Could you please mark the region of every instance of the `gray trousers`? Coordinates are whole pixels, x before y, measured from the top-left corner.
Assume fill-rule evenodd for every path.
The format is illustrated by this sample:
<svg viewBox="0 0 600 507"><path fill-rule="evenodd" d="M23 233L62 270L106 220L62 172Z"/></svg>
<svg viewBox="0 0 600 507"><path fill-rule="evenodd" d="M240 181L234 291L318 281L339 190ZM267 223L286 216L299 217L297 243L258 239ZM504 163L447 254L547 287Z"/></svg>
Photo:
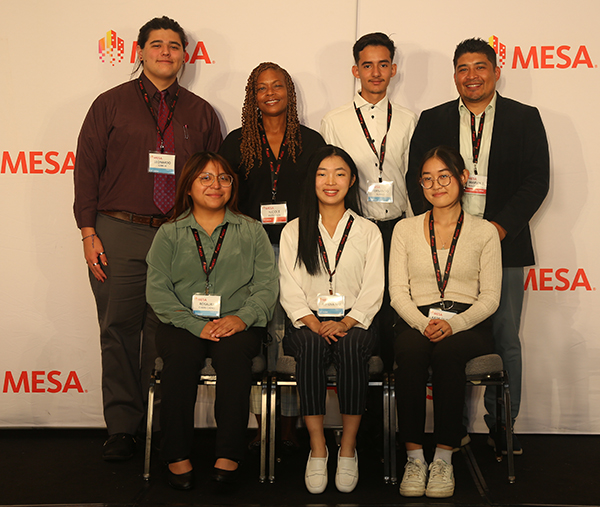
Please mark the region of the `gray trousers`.
<svg viewBox="0 0 600 507"><path fill-rule="evenodd" d="M500 306L492 317L494 341L495 345L494 352L500 355L503 361L504 368L508 373L510 385L511 409L513 424L520 410L522 385L522 361L521 344L519 334L524 297L524 270L521 266L512 268L503 268L503 275ZM491 386L486 388L484 402L488 413L485 417L486 424L491 428L495 427L496 407L495 387ZM501 418L504 420L504 413Z"/></svg>
<svg viewBox="0 0 600 507"><path fill-rule="evenodd" d="M156 355L154 340L158 320L145 299L147 263L145 259L157 230L151 227L129 223L99 214L96 223L96 232L102 242L109 266L102 266L108 278L103 282L99 282L90 274L90 282L96 301L100 331L102 362L102 385L104 416L109 434L126 433L135 435L144 419L149 380Z"/></svg>

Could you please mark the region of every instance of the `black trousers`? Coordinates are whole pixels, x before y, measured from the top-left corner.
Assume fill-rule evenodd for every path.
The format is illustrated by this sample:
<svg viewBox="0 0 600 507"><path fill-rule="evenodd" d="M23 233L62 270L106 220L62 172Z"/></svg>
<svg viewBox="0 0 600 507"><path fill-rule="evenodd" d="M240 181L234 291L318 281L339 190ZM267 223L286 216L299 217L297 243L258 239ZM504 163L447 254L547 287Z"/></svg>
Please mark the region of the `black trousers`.
<svg viewBox="0 0 600 507"><path fill-rule="evenodd" d="M426 414L426 386L431 366L434 412L434 435L436 444L458 447L464 434L463 412L466 384L465 366L470 359L493 352L493 340L490 318L471 329L454 334L436 343L432 342L417 330L410 328L404 321L399 321L396 327L397 332L394 345L397 368L395 372L395 381L400 441L423 444L424 429Z"/></svg>
<svg viewBox="0 0 600 507"><path fill-rule="evenodd" d="M217 374L215 417L217 424L217 434L215 448L217 458L226 458L239 461L243 459L246 446L245 437L249 416L249 398L252 379L252 359L259 354L264 328L251 328L216 342L202 339L183 329L160 323L156 336L157 349L164 362L161 378L162 394L161 425L163 436L161 456L166 461L190 457L193 444L194 412L198 386L198 375L205 362L206 357L212 357L212 362Z"/></svg>
<svg viewBox="0 0 600 507"><path fill-rule="evenodd" d="M337 371L337 385L340 413L350 415L362 415L365 409L369 378L368 363L376 342L376 337L371 331L355 327L351 328L346 335L329 344L323 338L306 327L300 329L292 328L284 338L284 349L286 353L295 357L296 363L297 386L300 398L302 415L324 415L326 411L327 369L333 362Z"/></svg>
<svg viewBox="0 0 600 507"><path fill-rule="evenodd" d="M393 328L397 315L395 311L391 306L389 290L389 261L392 237L394 228L397 223L404 218L404 213L400 218L384 221L378 221L377 224L382 236L384 252L385 284L384 296L381 308L377 315L375 322L377 325L381 350L379 354L383 360L387 371L392 370L393 345L394 335Z"/></svg>

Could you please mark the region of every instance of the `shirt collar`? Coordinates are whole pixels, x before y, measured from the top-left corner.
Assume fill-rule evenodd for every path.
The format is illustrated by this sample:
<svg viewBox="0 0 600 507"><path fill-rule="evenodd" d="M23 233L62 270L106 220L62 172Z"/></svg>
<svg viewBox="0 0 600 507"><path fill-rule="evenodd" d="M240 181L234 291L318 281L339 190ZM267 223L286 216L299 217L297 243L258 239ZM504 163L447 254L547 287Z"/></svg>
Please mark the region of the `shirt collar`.
<svg viewBox="0 0 600 507"><path fill-rule="evenodd" d="M188 227L191 228L198 228L199 225L196 221L191 211L186 217L184 212L184 218L175 221L175 226L179 229ZM241 215L239 215L233 212L228 208L226 208L225 214L223 222L219 226L219 227L225 224L225 223L240 224L242 219Z"/></svg>
<svg viewBox="0 0 600 507"><path fill-rule="evenodd" d="M340 222L344 224L345 227L345 224L350 216L354 216L355 220L358 215L353 211L349 208L347 208L338 223L338 227ZM318 225L324 229L325 229L323 224L322 223L322 217L320 213L319 214ZM337 225L336 227L336 232L337 230Z"/></svg>
<svg viewBox="0 0 600 507"><path fill-rule="evenodd" d="M147 92L149 97L153 98L157 92L160 92L156 87L147 77L142 70L142 72L140 75L144 87ZM173 100L179 87L177 78L174 83L167 88L168 93L167 100L169 102Z"/></svg>
<svg viewBox="0 0 600 507"><path fill-rule="evenodd" d="M498 94L495 92L493 97L489 104L486 107L484 112L488 113L488 112L492 110L495 111L497 98ZM470 111L466 106L463 101L461 97L459 97L459 113L465 113L470 114Z"/></svg>
<svg viewBox="0 0 600 507"><path fill-rule="evenodd" d="M387 112L388 104L388 99L387 95L381 100L377 104L372 104L367 101L361 96L359 92L355 92L354 103L356 107L360 109L373 106L382 111Z"/></svg>

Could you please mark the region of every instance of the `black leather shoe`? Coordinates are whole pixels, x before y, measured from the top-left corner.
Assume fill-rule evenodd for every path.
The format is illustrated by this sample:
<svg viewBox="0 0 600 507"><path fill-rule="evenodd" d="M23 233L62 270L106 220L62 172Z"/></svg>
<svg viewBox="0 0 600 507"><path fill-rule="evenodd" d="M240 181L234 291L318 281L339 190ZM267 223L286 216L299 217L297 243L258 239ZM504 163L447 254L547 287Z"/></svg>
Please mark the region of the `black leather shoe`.
<svg viewBox="0 0 600 507"><path fill-rule="evenodd" d="M103 447L102 458L107 461L124 461L133 457L136 446L136 441L133 435L122 433L118 433L110 436L105 442Z"/></svg>
<svg viewBox="0 0 600 507"><path fill-rule="evenodd" d="M172 488L180 490L189 490L193 488L194 479L193 470L190 471L183 474L174 474L167 466L167 473L168 483Z"/></svg>
<svg viewBox="0 0 600 507"><path fill-rule="evenodd" d="M231 484L237 482L239 476L239 472L240 466L239 468L239 464L237 469L231 471L213 467L213 473L211 477L213 481L224 484Z"/></svg>

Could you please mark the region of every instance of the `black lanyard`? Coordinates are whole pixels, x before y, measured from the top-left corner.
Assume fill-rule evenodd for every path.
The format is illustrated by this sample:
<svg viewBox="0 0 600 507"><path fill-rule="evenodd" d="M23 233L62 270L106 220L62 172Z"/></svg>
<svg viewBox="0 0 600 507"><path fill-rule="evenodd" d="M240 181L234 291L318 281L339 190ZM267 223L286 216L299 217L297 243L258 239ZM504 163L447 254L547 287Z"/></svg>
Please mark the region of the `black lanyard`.
<svg viewBox="0 0 600 507"><path fill-rule="evenodd" d="M332 280L335 273L344 247L348 238L350 230L354 221L354 217L351 215L348 220L336 254L335 261L335 266L333 272L330 269L327 253L320 232L318 236L318 245L326 268L329 275L329 292L331 296L333 292Z"/></svg>
<svg viewBox="0 0 600 507"><path fill-rule="evenodd" d="M475 175L477 175L477 166L481 143L484 124L485 116L485 112L482 113L480 119L478 132L476 135L475 126L475 122L476 118L474 114L470 111L471 117L471 125L472 147L472 154L473 158L474 170Z"/></svg>
<svg viewBox="0 0 600 507"><path fill-rule="evenodd" d="M354 104L355 109L358 119L368 143L376 157L379 159L379 182L382 182L382 177L383 165L385 157L387 134L390 128L392 116L392 109L391 102L388 101L387 128L381 144L380 153L378 154L374 143L360 109Z"/></svg>
<svg viewBox="0 0 600 507"><path fill-rule="evenodd" d="M277 159L277 163L276 168L273 162L273 158L271 156L271 150L267 140L263 125L259 122L259 128L261 132L261 137L262 143L266 153L266 155L269 160L271 176L272 192L272 202L276 201L277 186L278 176L281 166L286 150L287 143L285 139L285 133L284 135L284 139L281 145L279 154Z"/></svg>
<svg viewBox="0 0 600 507"><path fill-rule="evenodd" d="M449 252L443 278L442 277L437 253L434 228L433 212L430 211L429 223L430 241L432 256L437 283L441 298L443 303L445 289L447 285L450 271L456 246L461 230L464 218L464 211L461 210L461 212L457 222Z"/></svg>
<svg viewBox="0 0 600 507"><path fill-rule="evenodd" d="M206 283L205 294L209 295L209 289L211 285L209 282L209 277L216 263L227 229L228 223L225 223L223 226L217 242L215 248L211 261L209 265L205 256L198 231L192 228L192 230L197 246L204 273L206 274Z"/></svg>
<svg viewBox="0 0 600 507"><path fill-rule="evenodd" d="M160 136L161 142L161 153L164 153L164 135L171 122L174 115L174 111L177 104L180 88L178 87L174 98L171 104L165 125L163 130L160 129L159 124L158 117L152 106L150 98L144 86L143 82L141 78L139 78L138 82L144 99L148 109L155 122L158 135Z"/></svg>

